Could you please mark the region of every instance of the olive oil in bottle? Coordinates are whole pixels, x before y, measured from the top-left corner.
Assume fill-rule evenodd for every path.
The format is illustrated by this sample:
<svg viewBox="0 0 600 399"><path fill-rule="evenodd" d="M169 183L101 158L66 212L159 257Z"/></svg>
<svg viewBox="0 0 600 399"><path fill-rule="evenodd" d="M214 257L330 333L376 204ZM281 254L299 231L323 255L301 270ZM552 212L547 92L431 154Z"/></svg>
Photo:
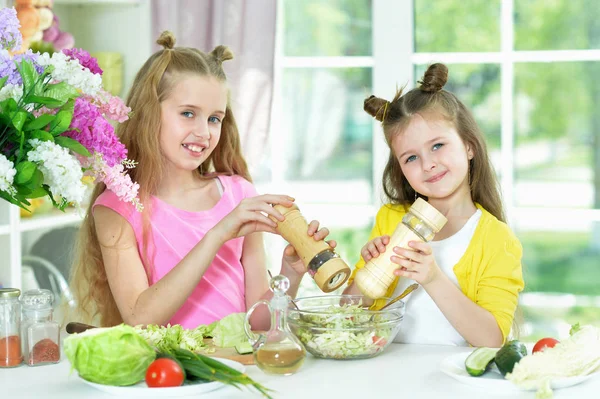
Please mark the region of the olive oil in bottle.
<svg viewBox="0 0 600 399"><path fill-rule="evenodd" d="M304 349L295 345L280 343L282 344L277 344L266 346L258 350L255 357L257 366L267 373L273 374L290 375L296 372L302 365L306 355Z"/></svg>
<svg viewBox="0 0 600 399"><path fill-rule="evenodd" d="M247 312L245 326L246 332L253 345L255 364L267 374L290 375L298 371L302 365L307 354L301 343L288 328L286 320L289 301L286 293L289 288L289 280L284 276L279 275L272 278L270 282L270 287L273 292L273 297L270 301L262 300L253 305ZM262 304L267 305L271 313L271 326L267 334L260 334L257 340L249 328L249 318L255 308Z"/></svg>

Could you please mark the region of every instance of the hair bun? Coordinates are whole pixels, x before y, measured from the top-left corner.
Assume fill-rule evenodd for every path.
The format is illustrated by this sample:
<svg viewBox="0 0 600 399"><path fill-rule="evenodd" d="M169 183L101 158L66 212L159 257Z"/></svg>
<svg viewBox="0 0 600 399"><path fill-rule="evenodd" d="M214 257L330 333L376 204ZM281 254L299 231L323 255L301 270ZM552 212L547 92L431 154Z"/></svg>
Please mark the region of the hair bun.
<svg viewBox="0 0 600 399"><path fill-rule="evenodd" d="M420 90L433 93L440 91L444 86L447 82L448 78L448 68L444 64L436 63L429 66L423 77L422 81L419 81L420 85Z"/></svg>
<svg viewBox="0 0 600 399"><path fill-rule="evenodd" d="M176 41L175 37L172 32L168 31L163 31L160 35L156 42L157 44L161 46L165 49L173 49Z"/></svg>
<svg viewBox="0 0 600 399"><path fill-rule="evenodd" d="M233 53L228 47L223 45L219 45L212 50L210 54L221 64L222 62L233 59L234 57Z"/></svg>
<svg viewBox="0 0 600 399"><path fill-rule="evenodd" d="M364 110L370 115L374 118L381 122L384 120L387 106L389 106L389 101L372 95L364 100Z"/></svg>

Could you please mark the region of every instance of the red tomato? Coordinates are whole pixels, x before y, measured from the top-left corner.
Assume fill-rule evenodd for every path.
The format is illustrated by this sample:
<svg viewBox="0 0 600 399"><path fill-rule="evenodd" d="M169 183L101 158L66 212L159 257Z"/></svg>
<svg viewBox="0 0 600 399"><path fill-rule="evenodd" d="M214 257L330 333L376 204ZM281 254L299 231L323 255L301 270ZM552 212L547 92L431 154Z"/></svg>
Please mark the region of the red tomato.
<svg viewBox="0 0 600 399"><path fill-rule="evenodd" d="M374 335L372 338L372 342L377 345L382 347L386 345L387 343L387 339L377 336Z"/></svg>
<svg viewBox="0 0 600 399"><path fill-rule="evenodd" d="M148 387L174 387L182 385L185 377L181 366L174 360L167 358L159 358L151 363L147 370L145 379Z"/></svg>
<svg viewBox="0 0 600 399"><path fill-rule="evenodd" d="M555 345L559 343L559 341L553 338L543 338L538 341L533 348L532 353L540 352L544 350L546 348L551 348L555 346Z"/></svg>

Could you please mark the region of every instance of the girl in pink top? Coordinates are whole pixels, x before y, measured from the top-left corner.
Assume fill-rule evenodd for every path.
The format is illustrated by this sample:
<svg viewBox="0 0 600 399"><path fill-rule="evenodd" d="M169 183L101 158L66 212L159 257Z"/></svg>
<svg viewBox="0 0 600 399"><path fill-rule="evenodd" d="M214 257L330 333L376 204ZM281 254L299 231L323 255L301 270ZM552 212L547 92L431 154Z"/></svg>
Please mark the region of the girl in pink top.
<svg viewBox="0 0 600 399"><path fill-rule="evenodd" d="M275 233L276 223L269 218L284 219L271 205L292 206L293 198L283 195L258 195L250 181L246 164L241 154L238 132L230 106L222 62L234 57L227 47L218 46L209 54L190 48L174 47L175 40L171 32L164 32L156 42L165 47L151 56L138 72L127 100L133 111L131 118L118 127L119 136L127 148L129 157L138 161L138 166L127 171L140 187L138 194L145 209L140 213L131 203L120 202L116 195L99 183L92 196L91 204L81 230L79 249L70 279L84 317L105 327L124 322L132 325L147 324L180 324L187 328L210 323L234 312L242 312L261 298L270 298L262 232ZM291 282L290 295L294 296L306 269L292 247L284 249L281 271ZM329 231L312 221L306 233L316 240L324 240ZM256 311L252 321L254 328L268 328L269 313Z"/></svg>

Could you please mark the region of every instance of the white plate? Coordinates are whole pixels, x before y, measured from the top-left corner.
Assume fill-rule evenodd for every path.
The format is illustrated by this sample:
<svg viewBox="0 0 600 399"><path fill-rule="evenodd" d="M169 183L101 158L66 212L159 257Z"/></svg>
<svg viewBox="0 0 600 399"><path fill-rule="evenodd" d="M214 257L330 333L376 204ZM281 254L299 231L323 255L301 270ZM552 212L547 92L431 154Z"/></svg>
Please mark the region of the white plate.
<svg viewBox="0 0 600 399"><path fill-rule="evenodd" d="M477 377L470 376L467 372L464 363L470 352L454 354L446 358L441 362L440 367L441 371L447 375L463 383L483 388L496 393L514 393L526 390L536 390L535 388L527 389L518 387L510 381L505 379L493 363L491 369L481 376ZM599 374L598 372L582 376L559 378L551 380L551 388L554 389L566 388L580 383Z"/></svg>
<svg viewBox="0 0 600 399"><path fill-rule="evenodd" d="M148 388L144 380L134 385L121 387L99 384L88 381L76 375L79 380L97 389L108 393L114 395L126 397L175 397L192 395L196 395L212 391L227 385L220 382L210 382L198 384L193 384L176 387L154 388ZM241 372L245 372L245 366L238 362L227 359L218 358L219 361L236 370Z"/></svg>

